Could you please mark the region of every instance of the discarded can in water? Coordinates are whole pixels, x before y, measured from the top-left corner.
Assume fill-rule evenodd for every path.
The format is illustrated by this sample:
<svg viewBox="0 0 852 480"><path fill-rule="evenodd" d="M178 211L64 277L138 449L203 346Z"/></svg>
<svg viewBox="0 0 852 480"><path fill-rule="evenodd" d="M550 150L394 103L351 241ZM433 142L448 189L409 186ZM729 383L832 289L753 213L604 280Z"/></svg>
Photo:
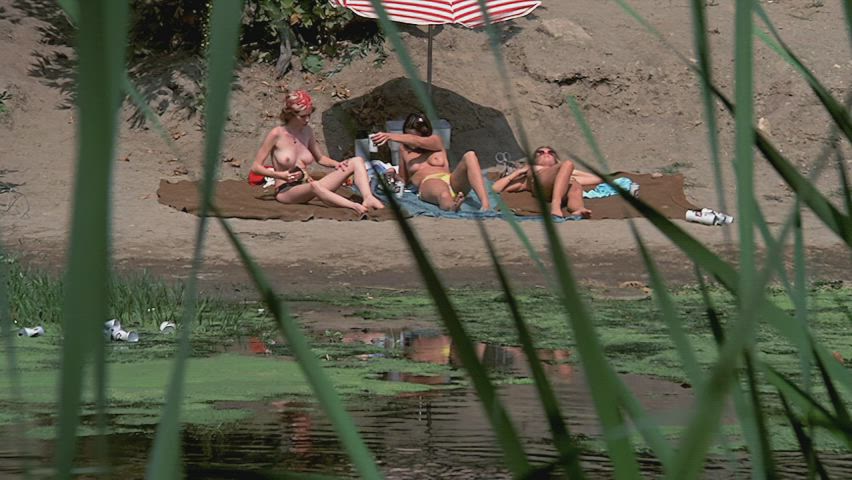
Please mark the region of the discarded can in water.
<svg viewBox="0 0 852 480"><path fill-rule="evenodd" d="M160 324L159 328L161 332L161 333L168 334L174 333L176 329L176 324L173 322L169 321L165 321Z"/></svg>
<svg viewBox="0 0 852 480"><path fill-rule="evenodd" d="M34 337L45 335L45 331L43 327L39 325L39 326L29 328L25 327L20 329L17 336L21 336Z"/></svg>
<svg viewBox="0 0 852 480"><path fill-rule="evenodd" d="M118 341L123 341L131 343L135 343L139 341L139 336L136 332L132 331L129 332L124 330L119 330L113 333L112 339Z"/></svg>
<svg viewBox="0 0 852 480"><path fill-rule="evenodd" d="M121 331L121 325L119 320L115 319L112 319L104 323L104 335L109 338L112 339L117 331Z"/></svg>
<svg viewBox="0 0 852 480"><path fill-rule="evenodd" d="M114 341L123 341L131 343L135 343L139 341L139 336L136 332L123 330L120 321L117 319L112 319L104 323L104 335Z"/></svg>
<svg viewBox="0 0 852 480"><path fill-rule="evenodd" d="M691 222L704 224L705 225L718 225L716 226L728 225L734 222L734 217L708 208L704 208L700 210L687 210L685 217L686 220Z"/></svg>

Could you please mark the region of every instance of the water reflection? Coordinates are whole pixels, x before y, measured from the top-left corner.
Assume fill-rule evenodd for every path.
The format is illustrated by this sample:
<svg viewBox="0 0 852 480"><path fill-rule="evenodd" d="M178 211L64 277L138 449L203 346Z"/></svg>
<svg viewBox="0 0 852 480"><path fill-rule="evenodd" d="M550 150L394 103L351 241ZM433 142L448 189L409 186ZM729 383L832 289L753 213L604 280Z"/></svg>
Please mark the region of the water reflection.
<svg viewBox="0 0 852 480"><path fill-rule="evenodd" d="M387 350L400 350L405 358L413 361L452 366L458 368L462 366L451 338L436 330L378 330L356 329L343 334L343 343L360 343L372 345ZM520 347L498 345L489 343L477 342L473 345L477 356L486 368L509 375L522 376L530 376L529 367L524 354ZM569 362L571 355L569 350L539 349L536 353L546 372L569 382L574 372L574 366ZM413 376L392 372L385 376L390 381L410 381L414 383L441 384L438 380L433 381ZM376 354L361 355L361 359L368 359Z"/></svg>
<svg viewBox="0 0 852 480"><path fill-rule="evenodd" d="M476 394L468 388L439 389L396 396L349 399L348 409L362 436L388 479L505 479L512 478L502 465L503 456ZM354 478L350 462L325 415L313 403L283 398L253 402L232 402L226 406L252 410L252 418L220 427L185 427L183 434L183 458L188 478L249 478L261 470L272 473L286 471L320 473ZM600 439L600 429L583 371L572 366L570 350L538 350L537 355L544 364L572 435ZM431 330L359 331L344 332L342 342L370 344L381 350L392 350L414 361L459 367L455 347L447 336ZM500 384L498 392L532 462L540 465L555 459L546 418L541 408L538 393L533 385ZM635 395L648 414L662 426L683 425L693 401L692 391L672 382L639 375L621 375L621 379ZM142 478L155 427L151 425L136 433L119 433L109 436L109 456L114 462L111 478ZM33 449L23 453L13 429L0 429L0 478L21 478L24 458L35 464L50 464L55 446L54 441L31 441ZM517 376L529 376L528 365L520 348L481 343L476 345L477 356L489 369ZM703 478L748 477L749 465L745 454L730 462L719 458L708 461ZM612 467L606 455L586 452L581 458L589 478L613 478ZM797 454L780 453L775 456L781 478L801 478L808 470ZM852 478L852 462L849 455L821 456L834 478ZM387 372L385 379L436 385L451 381L448 375L429 376ZM77 466L94 467L97 459L95 438L81 438ZM653 458L641 457L642 477L661 477L660 467ZM251 338L240 347L246 354L265 354L268 347ZM121 426L116 418L110 418L113 427Z"/></svg>

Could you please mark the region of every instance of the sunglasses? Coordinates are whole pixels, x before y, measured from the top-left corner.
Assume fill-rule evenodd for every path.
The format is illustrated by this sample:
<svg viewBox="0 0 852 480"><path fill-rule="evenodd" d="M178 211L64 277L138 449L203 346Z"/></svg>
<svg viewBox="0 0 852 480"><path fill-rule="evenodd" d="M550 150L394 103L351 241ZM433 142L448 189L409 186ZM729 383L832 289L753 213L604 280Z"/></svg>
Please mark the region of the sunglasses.
<svg viewBox="0 0 852 480"><path fill-rule="evenodd" d="M555 151L553 149L547 148L540 148L535 151L535 156L539 156L546 153L553 155L555 155Z"/></svg>

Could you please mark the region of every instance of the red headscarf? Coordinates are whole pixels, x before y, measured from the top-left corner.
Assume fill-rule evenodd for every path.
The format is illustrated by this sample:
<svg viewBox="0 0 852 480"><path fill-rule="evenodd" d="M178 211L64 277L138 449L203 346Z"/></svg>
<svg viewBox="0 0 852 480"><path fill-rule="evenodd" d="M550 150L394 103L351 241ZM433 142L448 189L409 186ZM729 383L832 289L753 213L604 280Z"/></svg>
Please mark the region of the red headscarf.
<svg viewBox="0 0 852 480"><path fill-rule="evenodd" d="M286 106L297 112L312 111L313 109L313 103L310 94L304 90L298 90L286 96Z"/></svg>

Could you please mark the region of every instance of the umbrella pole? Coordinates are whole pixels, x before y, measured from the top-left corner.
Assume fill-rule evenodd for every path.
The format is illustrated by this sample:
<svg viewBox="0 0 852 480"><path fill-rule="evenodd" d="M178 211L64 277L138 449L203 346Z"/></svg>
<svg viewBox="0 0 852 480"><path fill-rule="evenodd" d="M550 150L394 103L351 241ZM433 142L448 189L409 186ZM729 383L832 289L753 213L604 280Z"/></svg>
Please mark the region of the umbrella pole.
<svg viewBox="0 0 852 480"><path fill-rule="evenodd" d="M432 48L433 42L432 33L433 27L430 23L428 26L428 36L427 59L427 93L431 101L432 93Z"/></svg>

